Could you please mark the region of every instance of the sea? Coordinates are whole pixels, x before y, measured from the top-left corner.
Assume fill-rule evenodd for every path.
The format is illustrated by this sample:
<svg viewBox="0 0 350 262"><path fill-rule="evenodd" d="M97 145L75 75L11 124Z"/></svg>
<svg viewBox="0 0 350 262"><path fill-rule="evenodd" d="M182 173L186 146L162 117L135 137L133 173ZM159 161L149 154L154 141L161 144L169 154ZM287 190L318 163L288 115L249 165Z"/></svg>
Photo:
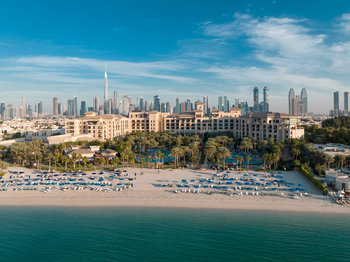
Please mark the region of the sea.
<svg viewBox="0 0 350 262"><path fill-rule="evenodd" d="M350 216L341 214L302 213L225 210L148 208L121 208L31 207L0 207L0 261L130 261L350 261Z"/></svg>

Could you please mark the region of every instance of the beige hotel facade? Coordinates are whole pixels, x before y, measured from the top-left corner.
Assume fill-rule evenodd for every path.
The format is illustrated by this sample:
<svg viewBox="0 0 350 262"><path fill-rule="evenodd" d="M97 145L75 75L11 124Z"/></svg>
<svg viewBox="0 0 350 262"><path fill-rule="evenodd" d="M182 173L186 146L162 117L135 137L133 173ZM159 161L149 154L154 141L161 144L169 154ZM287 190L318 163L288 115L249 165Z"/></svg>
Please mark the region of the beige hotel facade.
<svg viewBox="0 0 350 262"><path fill-rule="evenodd" d="M298 126L298 117L293 115L269 112L270 113L250 113L246 115L241 115L241 110L237 108L232 108L229 112L225 112L214 109L210 116L204 115L204 104L201 102L197 102L195 111L178 114L163 113L155 111L148 112L142 111L134 111L129 113L129 117L111 114L103 115L98 115L94 112L87 112L84 117L76 119L66 119L65 126L66 134L73 136L88 135L95 139L103 141L117 137L121 137L130 132L138 131L147 132L152 131L157 132L170 131L182 134L197 134L227 132L232 132L234 136L238 138L249 137L261 140L272 138L276 141L283 141L289 138L299 138L304 136L304 129Z"/></svg>

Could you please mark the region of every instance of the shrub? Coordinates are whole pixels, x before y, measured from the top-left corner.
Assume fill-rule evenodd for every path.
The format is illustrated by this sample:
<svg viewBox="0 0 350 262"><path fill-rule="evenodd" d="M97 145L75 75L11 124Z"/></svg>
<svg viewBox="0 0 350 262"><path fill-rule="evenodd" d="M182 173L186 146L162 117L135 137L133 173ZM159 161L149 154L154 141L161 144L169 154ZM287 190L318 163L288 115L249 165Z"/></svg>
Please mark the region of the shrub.
<svg viewBox="0 0 350 262"><path fill-rule="evenodd" d="M301 168L301 173L305 176L317 187L322 191L324 195L327 195L328 193L328 189L317 179L306 169L304 165L302 165Z"/></svg>

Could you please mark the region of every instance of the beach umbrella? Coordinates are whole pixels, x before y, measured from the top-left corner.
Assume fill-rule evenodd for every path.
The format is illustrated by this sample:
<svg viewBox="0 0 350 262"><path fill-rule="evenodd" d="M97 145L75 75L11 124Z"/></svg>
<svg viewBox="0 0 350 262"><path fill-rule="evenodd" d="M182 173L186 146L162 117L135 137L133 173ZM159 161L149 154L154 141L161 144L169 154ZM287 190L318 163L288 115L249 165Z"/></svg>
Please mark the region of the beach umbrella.
<svg viewBox="0 0 350 262"><path fill-rule="evenodd" d="M304 186L302 184L298 184L298 186Z"/></svg>

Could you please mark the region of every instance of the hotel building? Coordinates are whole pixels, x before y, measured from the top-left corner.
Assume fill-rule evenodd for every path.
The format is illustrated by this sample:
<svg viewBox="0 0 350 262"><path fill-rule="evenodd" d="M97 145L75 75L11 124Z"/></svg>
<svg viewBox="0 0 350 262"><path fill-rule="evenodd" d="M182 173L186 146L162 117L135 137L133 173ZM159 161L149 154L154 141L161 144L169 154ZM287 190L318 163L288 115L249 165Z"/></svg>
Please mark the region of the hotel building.
<svg viewBox="0 0 350 262"><path fill-rule="evenodd" d="M146 132L152 131L157 132L170 131L182 134L198 134L218 132L232 132L236 138L250 137L259 140L272 138L276 141L283 141L289 138L299 138L304 136L304 129L298 126L297 116L280 113L262 112L257 112L241 115L241 109L237 108L232 108L227 112L216 110L212 110L212 114L208 116L204 112L204 103L197 102L195 111L178 114L163 113L155 111L148 112L142 111L133 111L129 113L129 118L118 115L102 115L100 116L93 112L88 112L85 117L77 119L66 119L66 134L75 135L89 134L95 139L104 140L122 136L129 132L139 131Z"/></svg>

